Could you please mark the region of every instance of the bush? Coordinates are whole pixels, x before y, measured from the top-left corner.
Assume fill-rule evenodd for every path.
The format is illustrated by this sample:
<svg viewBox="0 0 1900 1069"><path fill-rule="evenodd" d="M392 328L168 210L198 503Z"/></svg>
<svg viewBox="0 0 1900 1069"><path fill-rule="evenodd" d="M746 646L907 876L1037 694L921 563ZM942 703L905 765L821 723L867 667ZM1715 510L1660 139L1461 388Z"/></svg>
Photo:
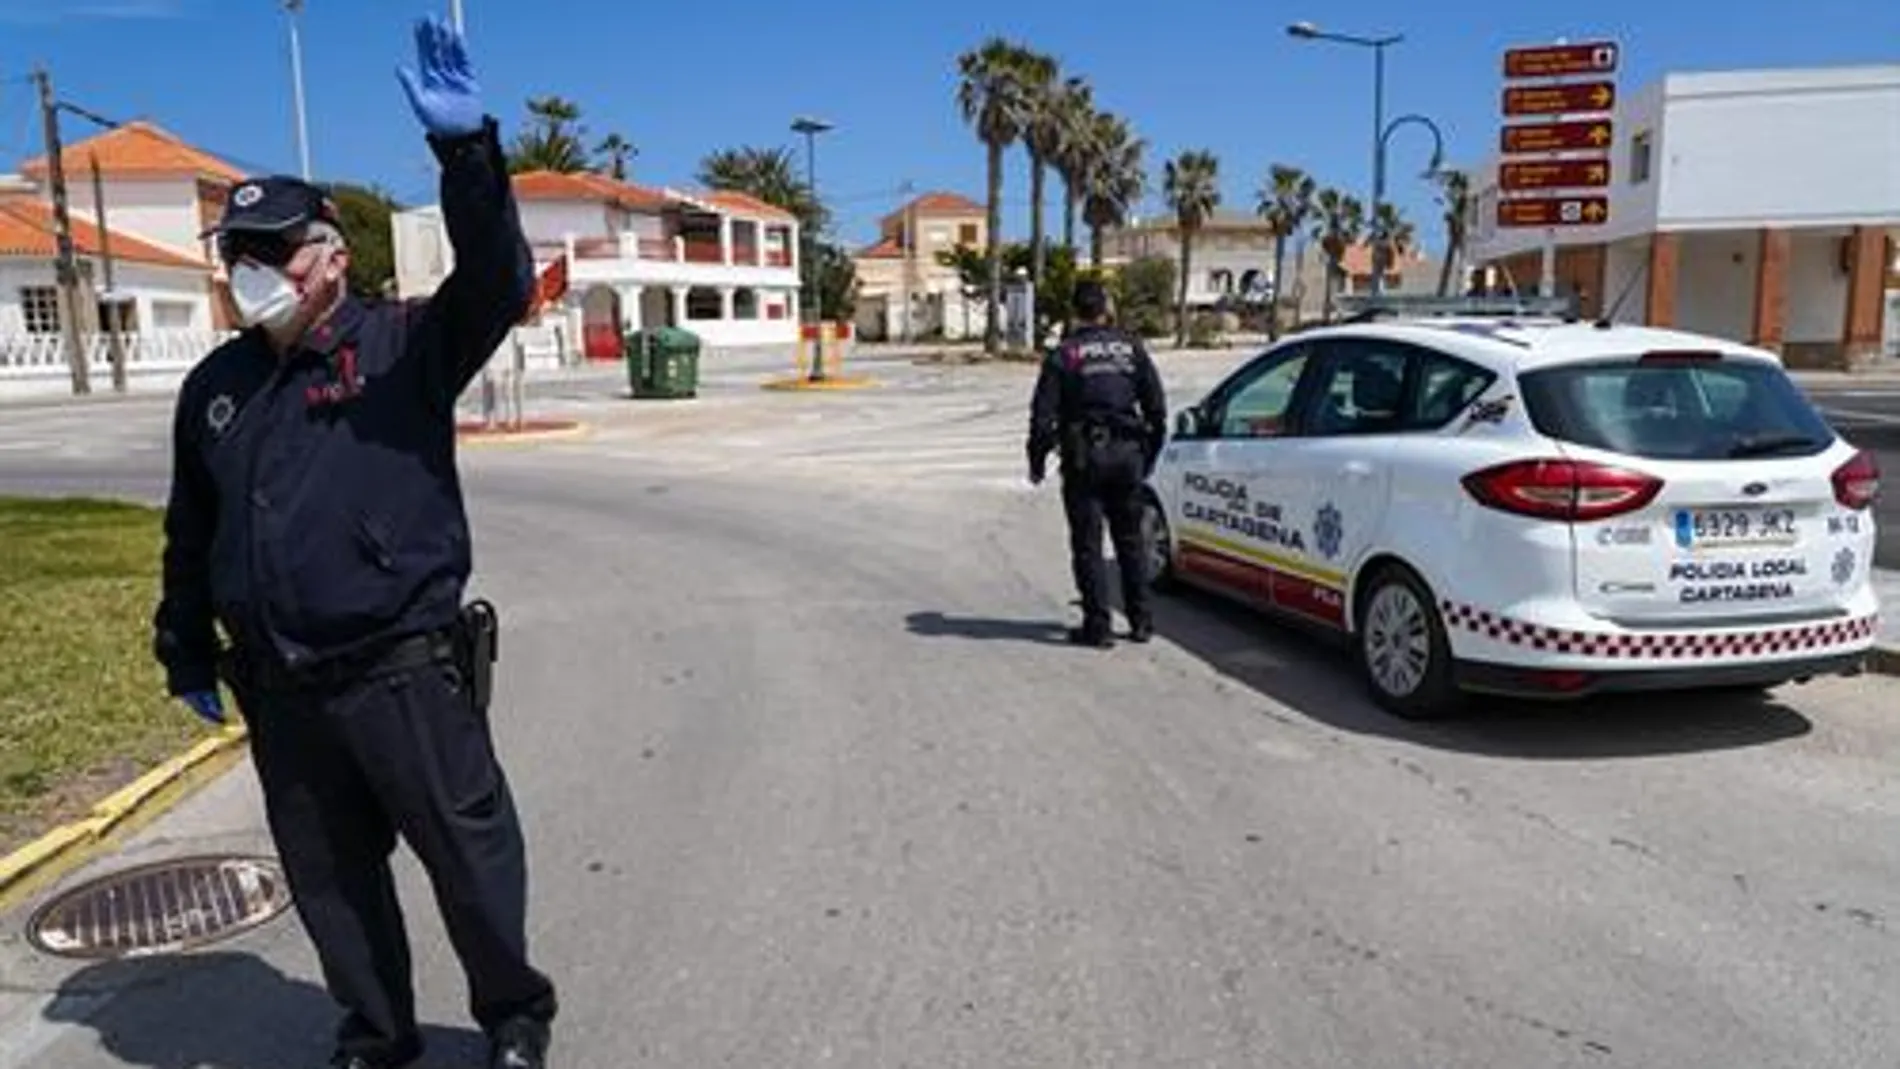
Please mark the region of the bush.
<svg viewBox="0 0 1900 1069"><path fill-rule="evenodd" d="M1187 335L1188 346L1192 348L1214 348L1224 346L1226 333L1223 329L1222 315L1218 313L1204 313L1195 314L1191 319Z"/></svg>

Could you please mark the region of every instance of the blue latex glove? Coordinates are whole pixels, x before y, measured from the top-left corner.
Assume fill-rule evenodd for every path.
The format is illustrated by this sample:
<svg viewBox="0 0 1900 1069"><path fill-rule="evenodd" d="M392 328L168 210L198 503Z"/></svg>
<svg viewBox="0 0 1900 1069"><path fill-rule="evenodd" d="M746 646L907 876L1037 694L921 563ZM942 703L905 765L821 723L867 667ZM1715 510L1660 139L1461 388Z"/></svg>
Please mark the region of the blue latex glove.
<svg viewBox="0 0 1900 1069"><path fill-rule="evenodd" d="M426 129L436 136L453 137L474 133L483 126L484 114L462 36L438 17L418 20L416 31L419 71L399 66L397 75L408 95L412 107Z"/></svg>
<svg viewBox="0 0 1900 1069"><path fill-rule="evenodd" d="M215 725L224 725L225 717L220 695L215 690L190 692L179 697L202 718Z"/></svg>

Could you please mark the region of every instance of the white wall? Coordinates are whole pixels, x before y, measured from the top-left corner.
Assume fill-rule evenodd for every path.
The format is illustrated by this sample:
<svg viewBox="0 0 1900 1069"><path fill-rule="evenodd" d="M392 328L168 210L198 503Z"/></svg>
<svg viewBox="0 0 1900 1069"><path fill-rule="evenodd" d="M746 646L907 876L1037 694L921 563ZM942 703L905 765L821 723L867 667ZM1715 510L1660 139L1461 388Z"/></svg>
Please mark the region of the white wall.
<svg viewBox="0 0 1900 1069"><path fill-rule="evenodd" d="M1725 232L1683 234L1679 239L1675 326L1680 328L1743 343L1751 341L1760 240L1755 232L1729 231Z"/></svg>
<svg viewBox="0 0 1900 1069"><path fill-rule="evenodd" d="M569 233L578 238L603 238L611 236L606 206L602 204L530 201L519 204L519 212L523 231L530 242L561 242Z"/></svg>
<svg viewBox="0 0 1900 1069"><path fill-rule="evenodd" d="M120 263L114 269L116 288L136 302L139 329L147 331L159 326L154 303L190 304L190 321L178 323L168 320L166 326L170 329L207 331L212 329L209 292L205 273ZM51 262L0 261L0 336L19 336L26 332L20 297L21 287L57 285Z"/></svg>
<svg viewBox="0 0 1900 1069"><path fill-rule="evenodd" d="M107 179L102 182L106 220L113 230L129 234L194 257L203 257L204 243L199 239L200 225L197 185L193 180ZM89 222L97 221L89 171L81 170L68 174L70 211Z"/></svg>
<svg viewBox="0 0 1900 1069"><path fill-rule="evenodd" d="M1900 220L1900 66L1823 71L1672 75L1666 79L1669 101L1667 145L1658 162L1664 177L1661 218L1665 227L1753 227L1770 220L1794 227Z"/></svg>
<svg viewBox="0 0 1900 1069"><path fill-rule="evenodd" d="M433 205L392 213L392 241L398 299L406 299L431 292L452 266L452 257L438 210Z"/></svg>
<svg viewBox="0 0 1900 1069"><path fill-rule="evenodd" d="M1844 337L1848 276L1840 270L1840 242L1849 231L1824 229L1791 234L1784 338L1786 342L1838 343Z"/></svg>
<svg viewBox="0 0 1900 1069"><path fill-rule="evenodd" d="M1605 251L1604 308L1607 312L1615 305L1614 323L1645 324L1647 317L1647 274L1650 242L1647 237L1626 239L1607 245Z"/></svg>

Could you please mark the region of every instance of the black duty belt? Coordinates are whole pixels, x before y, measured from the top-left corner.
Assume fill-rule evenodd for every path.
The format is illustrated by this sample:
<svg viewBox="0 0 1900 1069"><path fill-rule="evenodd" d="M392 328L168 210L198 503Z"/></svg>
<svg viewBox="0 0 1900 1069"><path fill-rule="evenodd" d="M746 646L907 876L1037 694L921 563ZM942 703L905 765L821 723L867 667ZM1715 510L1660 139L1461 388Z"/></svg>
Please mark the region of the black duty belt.
<svg viewBox="0 0 1900 1069"><path fill-rule="evenodd" d="M267 692L329 690L375 678L455 660L456 648L453 628L445 628L406 637L362 651L354 651L307 666L292 668L265 658L249 658L238 652L232 666L248 686Z"/></svg>

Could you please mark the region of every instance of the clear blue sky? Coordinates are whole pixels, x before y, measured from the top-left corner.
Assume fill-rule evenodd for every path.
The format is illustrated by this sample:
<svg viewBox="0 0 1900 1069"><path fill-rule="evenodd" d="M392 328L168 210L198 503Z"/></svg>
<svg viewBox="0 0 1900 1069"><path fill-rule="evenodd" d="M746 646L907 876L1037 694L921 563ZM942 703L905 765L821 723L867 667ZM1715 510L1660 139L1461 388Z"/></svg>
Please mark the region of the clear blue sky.
<svg viewBox="0 0 1900 1069"><path fill-rule="evenodd" d="M938 5L898 0L786 3L757 0L669 3L622 0L464 0L472 57L489 107L512 133L527 95L558 94L580 102L590 135L619 131L639 145L634 180L687 185L704 153L734 144L800 145L786 124L801 111L838 124L818 145L820 191L838 207L848 245L870 240L876 217L899 204L901 182L983 196L984 155L954 109L955 55L996 32L1050 52L1094 84L1099 105L1126 114L1150 142L1151 212L1157 203L1162 160L1186 148L1209 147L1220 157L1224 206L1250 209L1269 163L1292 162L1364 198L1370 182L1371 54L1359 48L1289 39L1283 26L1304 18L1345 33L1406 35L1388 55L1388 116L1421 111L1443 126L1453 162L1480 159L1496 140L1500 51L1510 45L1609 34L1625 43L1623 86L1631 90L1668 71L1900 62L1900 3L1895 0L1724 0L1601 0L1546 9L1498 0L1368 1L1352 7L1300 0L1144 5L1121 0L970 0ZM278 0L0 0L0 169L12 169L41 144L31 88L17 79L44 62L61 96L113 118L146 117L249 168L296 169L286 25ZM409 21L432 6L375 0L310 0L301 24L313 163L317 176L378 183L408 203L433 199L433 166L392 70L414 56ZM1437 247L1436 208L1416 175L1429 158L1429 138L1414 126L1394 137L1391 195ZM1006 227L1013 237L1027 235L1028 165L1014 151L1005 179ZM63 127L69 140L87 131L71 116ZM1050 219L1059 220L1058 186L1051 182Z"/></svg>

